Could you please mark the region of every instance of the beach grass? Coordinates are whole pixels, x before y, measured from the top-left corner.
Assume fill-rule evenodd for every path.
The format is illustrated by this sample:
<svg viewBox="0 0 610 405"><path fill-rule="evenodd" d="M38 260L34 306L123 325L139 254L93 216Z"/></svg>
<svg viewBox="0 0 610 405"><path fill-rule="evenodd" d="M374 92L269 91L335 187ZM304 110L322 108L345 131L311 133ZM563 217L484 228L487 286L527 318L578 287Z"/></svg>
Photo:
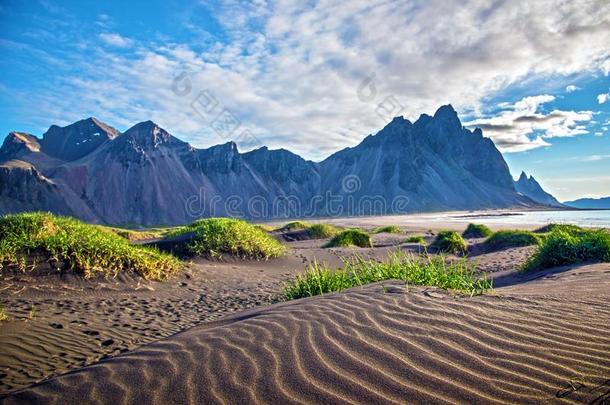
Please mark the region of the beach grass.
<svg viewBox="0 0 610 405"><path fill-rule="evenodd" d="M563 226L553 228L546 236L540 244L536 252L528 260L522 269L528 271L584 262L610 262L610 232L604 229L585 229L574 226L567 227Z"/></svg>
<svg viewBox="0 0 610 405"><path fill-rule="evenodd" d="M485 237L486 238L492 235L493 231L490 228L483 224L478 224L470 223L462 234L463 237L468 238L481 238Z"/></svg>
<svg viewBox="0 0 610 405"><path fill-rule="evenodd" d="M535 245L539 245L545 239L545 235L523 230L502 230L494 233L484 242L486 246L491 249L501 249L511 247L518 247Z"/></svg>
<svg viewBox="0 0 610 405"><path fill-rule="evenodd" d="M460 234L454 231L447 230L443 230L438 233L435 239L431 245L431 247L437 249L442 252L446 253L459 254L463 254L467 253L468 247L467 243Z"/></svg>
<svg viewBox="0 0 610 405"><path fill-rule="evenodd" d="M172 237L193 233L192 239L187 243L187 250L191 255L215 258L222 258L224 254L249 259L267 259L281 256L287 251L285 246L257 226L242 220L230 218L210 218L197 221L168 235Z"/></svg>
<svg viewBox="0 0 610 405"><path fill-rule="evenodd" d="M279 230L284 231L292 231L306 229L310 228L311 226L308 222L302 221L294 221L286 224L280 228L279 229Z"/></svg>
<svg viewBox="0 0 610 405"><path fill-rule="evenodd" d="M427 243L424 237L422 236L409 236L405 241L405 243L417 243L421 245L426 245Z"/></svg>
<svg viewBox="0 0 610 405"><path fill-rule="evenodd" d="M315 239L322 239L331 238L335 236L342 231L341 229L329 224L320 223L318 224L314 224L309 227L309 232L311 237Z"/></svg>
<svg viewBox="0 0 610 405"><path fill-rule="evenodd" d="M572 233L573 232L578 232L582 230L583 229L577 226L578 225L567 224L563 224L551 223L535 230L534 232L543 234L558 230L560 230Z"/></svg>
<svg viewBox="0 0 610 405"><path fill-rule="evenodd" d="M387 233L398 234L402 233L402 229L399 227L395 225L388 225L390 226L378 227L372 232L376 234L381 233Z"/></svg>
<svg viewBox="0 0 610 405"><path fill-rule="evenodd" d="M0 217L0 266L14 265L23 271L27 270L27 257L34 252L42 252L55 262L63 262L67 269L82 274L87 278L96 275L103 275L107 277L114 277L123 271L132 271L146 279L159 280L165 279L179 270L181 266L179 259L150 247L133 246L124 238L114 233L69 217L59 216L42 212L31 212Z"/></svg>
<svg viewBox="0 0 610 405"><path fill-rule="evenodd" d="M288 300L312 296L339 291L349 288L386 280L400 280L409 285L433 286L445 289L457 290L473 295L480 294L493 287L492 281L487 279L486 273L482 278L475 275L475 265L464 258L458 260L448 261L444 255L429 255L424 258L403 252L397 251L389 254L387 259L383 261L377 261L356 256L348 260L344 258L344 266L339 269L333 269L315 262L309 266L303 274L298 275L284 287L283 294L284 299Z"/></svg>
<svg viewBox="0 0 610 405"><path fill-rule="evenodd" d="M372 243L371 238L369 234L360 229L348 229L343 231L342 231L333 237L325 246L329 248L332 247L350 247L355 246L357 247L368 248L372 247Z"/></svg>

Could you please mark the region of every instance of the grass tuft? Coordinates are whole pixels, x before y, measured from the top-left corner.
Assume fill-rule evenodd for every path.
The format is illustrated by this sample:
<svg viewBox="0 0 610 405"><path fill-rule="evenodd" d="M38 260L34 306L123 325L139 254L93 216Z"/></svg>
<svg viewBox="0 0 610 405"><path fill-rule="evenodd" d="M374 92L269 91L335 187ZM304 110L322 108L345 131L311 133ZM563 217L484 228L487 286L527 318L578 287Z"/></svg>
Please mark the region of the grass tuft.
<svg viewBox="0 0 610 405"><path fill-rule="evenodd" d="M279 228L282 231L290 231L306 229L310 228L312 226L308 223L303 221L295 221L285 224L283 227Z"/></svg>
<svg viewBox="0 0 610 405"><path fill-rule="evenodd" d="M485 237L486 238L492 235L494 233L490 228L483 224L478 224L470 223L466 229L463 233L462 236L466 238L481 238Z"/></svg>
<svg viewBox="0 0 610 405"><path fill-rule="evenodd" d="M372 244L370 235L363 231L359 229L348 229L339 233L331 239L324 247L347 247L354 246L366 248L367 247L372 247Z"/></svg>
<svg viewBox="0 0 610 405"><path fill-rule="evenodd" d="M258 259L267 259L283 255L286 250L285 246L256 226L241 220L230 218L210 218L197 221L192 224L182 228L170 235L172 237L190 233L195 234L187 246L188 252L193 255L220 258L223 254L227 254L243 258Z"/></svg>
<svg viewBox="0 0 610 405"><path fill-rule="evenodd" d="M309 227L309 232L310 236L314 239L322 239L331 238L337 235L341 230L333 225L327 224L314 224Z"/></svg>
<svg viewBox="0 0 610 405"><path fill-rule="evenodd" d="M442 252L456 254L463 254L467 253L468 247L466 242L461 235L454 231L445 230L439 232L436 237L431 246L432 247L437 249Z"/></svg>
<svg viewBox="0 0 610 405"><path fill-rule="evenodd" d="M530 231L520 230L503 230L494 233L484 242L486 246L491 249L501 249L511 247L516 247L538 245L542 242L544 238L543 236Z"/></svg>
<svg viewBox="0 0 610 405"><path fill-rule="evenodd" d="M421 245L426 245L427 243L424 237L422 236L411 236L405 240L405 243L417 243Z"/></svg>
<svg viewBox="0 0 610 405"><path fill-rule="evenodd" d="M344 260L344 268L332 270L325 265L319 265L316 261L302 274L298 275L284 287L283 295L284 299L288 300L312 296L339 291L349 288L386 280L401 280L410 285L418 285L433 286L466 292L472 295L479 294L493 287L492 281L487 279L486 273L481 279L475 275L475 265L466 259L449 261L443 255L434 255L428 256L424 259L400 251L390 253L387 260L381 262L356 256L350 260Z"/></svg>
<svg viewBox="0 0 610 405"><path fill-rule="evenodd" d="M63 262L68 269L83 274L86 279L94 275L114 276L123 271L132 271L147 279L160 280L165 279L180 268L180 262L174 257L152 248L130 245L126 239L93 225L89 225L70 217L56 216L49 213L36 212L11 215L6 215L0 218L0 267L8 265L16 265L24 272L27 268L27 256L34 252L42 252L55 262Z"/></svg>
<svg viewBox="0 0 610 405"><path fill-rule="evenodd" d="M567 224L560 224L552 223L544 226L533 231L536 233L548 233L557 230L561 230L569 232L577 232L583 229L575 225Z"/></svg>
<svg viewBox="0 0 610 405"><path fill-rule="evenodd" d="M524 267L525 271L540 269L589 261L596 262L610 262L610 234L607 230L599 229L585 229L574 226L566 227L555 227L541 243L537 251L533 256L529 258Z"/></svg>
<svg viewBox="0 0 610 405"><path fill-rule="evenodd" d="M378 234L379 233L387 233L398 234L402 233L402 229L399 227L394 225L391 225L387 226L381 227L374 229L374 233Z"/></svg>

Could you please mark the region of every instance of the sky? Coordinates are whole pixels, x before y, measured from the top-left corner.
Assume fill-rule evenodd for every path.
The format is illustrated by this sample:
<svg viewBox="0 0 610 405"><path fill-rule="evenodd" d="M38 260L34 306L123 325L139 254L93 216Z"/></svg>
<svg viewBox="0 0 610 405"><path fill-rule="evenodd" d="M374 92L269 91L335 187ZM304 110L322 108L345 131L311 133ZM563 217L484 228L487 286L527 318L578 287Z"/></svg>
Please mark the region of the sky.
<svg viewBox="0 0 610 405"><path fill-rule="evenodd" d="M610 1L539 0L453 1L440 0L394 1L199 1L26 1L1 0L0 5L0 140L14 129L41 136L51 124L66 125L92 115L122 131L139 122L150 120L198 148L235 140L242 151L265 145L274 148L286 148L310 160L320 160L340 149L358 144L366 135L377 132L395 116L401 115L414 122L421 113L432 114L440 105L453 104L466 128L480 127L502 152L515 178L523 171L533 176L561 201L584 197L610 197Z"/></svg>

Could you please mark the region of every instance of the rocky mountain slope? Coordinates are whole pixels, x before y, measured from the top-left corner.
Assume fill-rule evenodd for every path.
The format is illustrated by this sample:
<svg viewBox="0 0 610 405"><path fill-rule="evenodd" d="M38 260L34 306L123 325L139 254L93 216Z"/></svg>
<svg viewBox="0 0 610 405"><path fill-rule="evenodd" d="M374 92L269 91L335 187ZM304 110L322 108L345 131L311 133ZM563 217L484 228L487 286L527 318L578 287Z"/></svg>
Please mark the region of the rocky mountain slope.
<svg viewBox="0 0 610 405"><path fill-rule="evenodd" d="M519 178L515 183L515 189L519 192L536 202L545 205L555 207L562 207L562 204L550 194L543 190L543 189L533 176L527 176L525 172L522 172Z"/></svg>
<svg viewBox="0 0 610 405"><path fill-rule="evenodd" d="M15 132L8 135L0 149L0 213L39 209L77 216L88 221L112 224L182 224L203 216L239 216L254 219L338 215L367 215L425 211L533 206L538 204L516 189L504 159L491 140L484 137L480 130L470 131L464 128L452 106L443 106L433 116L423 115L413 124L399 116L375 135L368 136L356 147L341 150L319 163L308 161L286 150L270 150L265 147L241 154L233 142L200 150L176 138L151 121L139 123L122 133L94 118L86 119L65 127L52 126L40 139L33 135Z"/></svg>

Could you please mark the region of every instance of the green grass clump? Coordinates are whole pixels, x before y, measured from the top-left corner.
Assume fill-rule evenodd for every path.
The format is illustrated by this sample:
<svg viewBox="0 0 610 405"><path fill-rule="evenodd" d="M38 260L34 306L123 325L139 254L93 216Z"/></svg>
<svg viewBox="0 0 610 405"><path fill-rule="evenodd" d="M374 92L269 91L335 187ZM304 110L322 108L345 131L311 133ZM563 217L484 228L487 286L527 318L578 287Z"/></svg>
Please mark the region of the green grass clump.
<svg viewBox="0 0 610 405"><path fill-rule="evenodd" d="M370 235L363 231L359 229L349 229L343 231L339 233L331 239L325 247L348 247L352 246L363 247L372 247L372 244Z"/></svg>
<svg viewBox="0 0 610 405"><path fill-rule="evenodd" d="M484 242L487 247L493 249L501 249L511 247L516 247L538 245L542 242L544 238L543 236L530 231L520 230L503 230L494 233Z"/></svg>
<svg viewBox="0 0 610 405"><path fill-rule="evenodd" d="M410 285L417 285L434 286L442 288L463 291L472 295L479 294L492 287L492 281L487 279L486 273L482 279L475 276L475 265L464 259L449 261L443 255L431 255L424 259L398 251L389 254L388 259L381 262L356 256L349 261L345 260L343 269L330 270L326 265L320 265L316 262L309 266L305 273L298 275L284 287L283 298L288 300L334 292L349 288L386 280L401 280Z"/></svg>
<svg viewBox="0 0 610 405"><path fill-rule="evenodd" d="M550 232L542 242L533 256L529 258L524 267L524 270L534 270L589 261L594 262L610 262L610 233L606 230L593 229L589 230L576 227L564 228L556 228Z"/></svg>
<svg viewBox="0 0 610 405"><path fill-rule="evenodd" d="M490 228L483 224L478 224L470 223L466 229L463 233L462 236L466 238L481 238L485 237L486 238L492 235L494 233Z"/></svg>
<svg viewBox="0 0 610 405"><path fill-rule="evenodd" d="M398 234L402 233L402 231L400 227L394 225L391 225L387 226L381 227L374 229L374 233L378 234L379 233L387 233Z"/></svg>
<svg viewBox="0 0 610 405"><path fill-rule="evenodd" d="M258 259L267 259L283 255L286 250L285 246L256 226L241 220L230 218L210 218L197 221L190 225L182 228L171 235L172 237L190 233L194 234L187 246L188 252L193 255L220 258L223 254L227 254L243 258Z"/></svg>
<svg viewBox="0 0 610 405"><path fill-rule="evenodd" d="M282 227L281 226L280 230L285 231L290 231L306 229L310 228L311 225L309 223L302 221L294 221L286 224Z"/></svg>
<svg viewBox="0 0 610 405"><path fill-rule="evenodd" d="M311 237L315 239L324 239L333 237L337 235L341 230L333 225L327 224L314 224L309 227L309 232Z"/></svg>
<svg viewBox="0 0 610 405"><path fill-rule="evenodd" d="M445 230L439 232L436 237L431 246L441 251L446 253L459 254L463 254L467 253L468 247L466 242L461 235L454 231Z"/></svg>
<svg viewBox="0 0 610 405"><path fill-rule="evenodd" d="M34 212L12 215L6 215L0 218L0 269L5 265L15 265L25 272L27 265L27 256L35 251L49 256L51 261L62 262L68 269L82 274L87 278L98 274L115 277L120 271L132 271L146 279L163 280L180 269L180 262L174 257L152 248L132 245L125 239L111 232L101 229L97 226L86 224L73 218L53 215L49 213Z"/></svg>
<svg viewBox="0 0 610 405"><path fill-rule="evenodd" d="M417 243L421 245L425 245L427 243L424 237L422 236L409 236L411 237L407 238L405 242L408 243Z"/></svg>
<svg viewBox="0 0 610 405"><path fill-rule="evenodd" d="M583 229L575 225L567 224L559 224L551 223L535 230L534 232L537 233L548 233L553 231L560 230L566 231L571 233L575 232L579 232Z"/></svg>

